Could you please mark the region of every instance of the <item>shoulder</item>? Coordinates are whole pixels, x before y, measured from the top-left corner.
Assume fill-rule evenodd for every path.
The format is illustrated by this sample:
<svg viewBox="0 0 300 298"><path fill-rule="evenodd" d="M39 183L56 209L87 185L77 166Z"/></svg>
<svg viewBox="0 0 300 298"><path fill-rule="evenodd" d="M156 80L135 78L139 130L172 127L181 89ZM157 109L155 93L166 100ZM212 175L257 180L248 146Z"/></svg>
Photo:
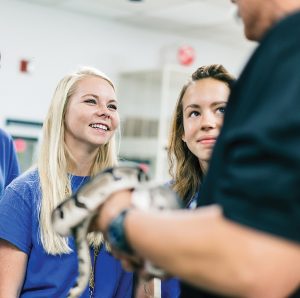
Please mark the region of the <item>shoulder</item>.
<svg viewBox="0 0 300 298"><path fill-rule="evenodd" d="M14 180L16 184L21 184L26 183L30 185L35 184L37 183L35 182L39 182L39 173L37 168L35 167L33 168L31 168L23 173L18 177Z"/></svg>
<svg viewBox="0 0 300 298"><path fill-rule="evenodd" d="M274 63L276 65L288 60L288 59L294 52L297 53L300 51L294 51L294 49L298 49L300 45L300 39L294 37L300 35L300 13L295 13L297 14L290 15L286 17L280 21L267 32L263 38L257 50L258 54L259 52L265 53L265 56L272 58L272 56L276 55L280 55L284 54L283 59Z"/></svg>
<svg viewBox="0 0 300 298"><path fill-rule="evenodd" d="M21 196L24 196L29 194L30 193L35 193L39 192L40 187L40 183L38 171L36 168L27 171L22 174L13 180L9 185L6 190L8 192L13 192L17 193Z"/></svg>
<svg viewBox="0 0 300 298"><path fill-rule="evenodd" d="M231 94L229 101L239 106L241 110L245 109L249 114L249 107L256 109L257 104L261 105L261 97L266 104L266 98L273 101L273 104L278 104L273 99L274 96L286 97L285 90L291 90L292 85L292 91L297 88L296 92L298 93L300 88L300 78L297 74L300 64L300 39L294 36L300 36L300 13L287 17L278 23L268 31L259 44L243 70ZM287 32L293 32L288 35ZM267 93L272 96L266 96ZM236 118L240 115L234 115ZM298 100L298 97L294 99ZM234 116L230 115L230 118Z"/></svg>
<svg viewBox="0 0 300 298"><path fill-rule="evenodd" d="M283 35L284 39L289 39L297 41L294 34L287 34L288 30L293 30L293 32L300 32L300 11L296 12L288 15L280 20L279 22L275 24L271 30L266 34L266 37L270 37L274 36L278 34Z"/></svg>
<svg viewBox="0 0 300 298"><path fill-rule="evenodd" d="M197 207L198 201L200 201L199 199L200 195L198 190L190 199L186 205L186 208L189 209L196 209Z"/></svg>
<svg viewBox="0 0 300 298"><path fill-rule="evenodd" d="M1 128L0 129L0 137L3 138L8 138L9 140L10 136L6 131Z"/></svg>
<svg viewBox="0 0 300 298"><path fill-rule="evenodd" d="M0 128L0 137L2 145L3 143L5 144L10 143L12 142L12 138L7 132Z"/></svg>
<svg viewBox="0 0 300 298"><path fill-rule="evenodd" d="M170 180L166 182L165 181L164 186L171 188L173 188L175 183L175 181L174 180Z"/></svg>
<svg viewBox="0 0 300 298"><path fill-rule="evenodd" d="M15 214L12 216L18 216L19 219L26 216L26 214L31 213L37 205L40 198L40 189L39 185L38 172L37 170L27 171L16 178L6 187L0 201L0 213L5 213L12 212Z"/></svg>

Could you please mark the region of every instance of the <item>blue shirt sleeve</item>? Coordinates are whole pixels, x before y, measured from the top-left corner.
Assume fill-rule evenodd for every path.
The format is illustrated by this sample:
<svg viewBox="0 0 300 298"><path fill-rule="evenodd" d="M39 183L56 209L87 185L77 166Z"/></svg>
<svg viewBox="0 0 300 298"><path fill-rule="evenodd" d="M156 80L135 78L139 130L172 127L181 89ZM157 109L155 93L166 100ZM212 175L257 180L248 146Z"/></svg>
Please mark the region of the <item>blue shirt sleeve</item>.
<svg viewBox="0 0 300 298"><path fill-rule="evenodd" d="M162 279L161 286L161 297L164 298L179 298L180 296L180 284L178 279L176 278L171 278L163 280Z"/></svg>
<svg viewBox="0 0 300 298"><path fill-rule="evenodd" d="M20 174L20 169L16 152L13 140L7 133L0 129L0 138L1 142L0 144L1 148L0 157L0 196L3 191L4 188L15 178Z"/></svg>
<svg viewBox="0 0 300 298"><path fill-rule="evenodd" d="M10 141L9 152L9 161L7 169L6 181L5 186L6 186L14 179L20 174L20 169L18 161L17 155L13 141L13 140Z"/></svg>
<svg viewBox="0 0 300 298"><path fill-rule="evenodd" d="M31 204L29 204L29 200L26 200L26 192L27 191L23 190L25 196L22 196L10 186L8 186L5 191L1 200L0 201L0 238L9 242L27 254L29 254L31 246L31 227L32 229L31 221L32 217L31 214L33 210Z"/></svg>

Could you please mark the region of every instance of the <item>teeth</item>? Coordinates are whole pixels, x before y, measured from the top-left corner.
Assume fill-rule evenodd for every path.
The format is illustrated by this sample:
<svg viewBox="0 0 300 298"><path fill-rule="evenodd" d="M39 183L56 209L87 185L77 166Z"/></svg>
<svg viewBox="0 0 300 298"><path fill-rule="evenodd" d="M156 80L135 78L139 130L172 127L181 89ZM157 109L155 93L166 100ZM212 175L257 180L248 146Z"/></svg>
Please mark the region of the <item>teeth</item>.
<svg viewBox="0 0 300 298"><path fill-rule="evenodd" d="M100 129L107 131L108 129L108 127L104 125L100 124L93 124L89 125L93 128Z"/></svg>

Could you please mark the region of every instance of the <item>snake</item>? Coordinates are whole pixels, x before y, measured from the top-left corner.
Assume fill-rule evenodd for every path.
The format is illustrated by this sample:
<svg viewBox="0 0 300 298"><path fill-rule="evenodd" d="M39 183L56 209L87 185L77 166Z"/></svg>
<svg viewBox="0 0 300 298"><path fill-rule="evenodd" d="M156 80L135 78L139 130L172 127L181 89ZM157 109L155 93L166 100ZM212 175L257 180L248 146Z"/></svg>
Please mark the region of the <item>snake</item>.
<svg viewBox="0 0 300 298"><path fill-rule="evenodd" d="M87 286L89 279L91 267L91 262L87 237L89 230L90 223L97 213L99 207L113 194L122 190L132 190L132 207L144 210L168 210L181 208L181 203L176 194L167 185L150 180L144 168L139 165L122 165L105 169L94 176L76 192L67 198L55 208L52 214L52 224L55 231L60 235L66 237L73 236L75 240L75 244L78 257L78 274L75 284L69 291L67 298L76 298L80 296ZM165 273L163 270L155 266L149 261L146 260L144 265L145 271L154 276L163 277Z"/></svg>

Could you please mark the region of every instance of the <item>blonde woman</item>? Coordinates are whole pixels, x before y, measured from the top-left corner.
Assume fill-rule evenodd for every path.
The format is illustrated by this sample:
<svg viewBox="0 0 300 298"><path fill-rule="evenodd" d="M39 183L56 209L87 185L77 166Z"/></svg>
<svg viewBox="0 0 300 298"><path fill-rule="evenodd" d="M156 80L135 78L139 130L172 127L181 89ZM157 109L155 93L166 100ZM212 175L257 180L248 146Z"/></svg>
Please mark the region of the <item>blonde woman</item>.
<svg viewBox="0 0 300 298"><path fill-rule="evenodd" d="M6 190L0 204L0 297L66 297L69 290L74 284L77 274L77 256L74 250L74 242L72 238L64 238L57 235L53 230L51 224L51 212L62 200L87 182L89 178L102 169L117 164L117 159L115 145L115 133L119 126L118 104L113 83L104 73L92 68L83 68L73 74L67 75L60 81L55 91L43 128L43 135L37 167L26 172L13 182ZM90 234L92 266L92 272L89 285L81 297L123 298L132 296L132 274L123 271L120 264L106 249L102 244L102 235Z"/></svg>

